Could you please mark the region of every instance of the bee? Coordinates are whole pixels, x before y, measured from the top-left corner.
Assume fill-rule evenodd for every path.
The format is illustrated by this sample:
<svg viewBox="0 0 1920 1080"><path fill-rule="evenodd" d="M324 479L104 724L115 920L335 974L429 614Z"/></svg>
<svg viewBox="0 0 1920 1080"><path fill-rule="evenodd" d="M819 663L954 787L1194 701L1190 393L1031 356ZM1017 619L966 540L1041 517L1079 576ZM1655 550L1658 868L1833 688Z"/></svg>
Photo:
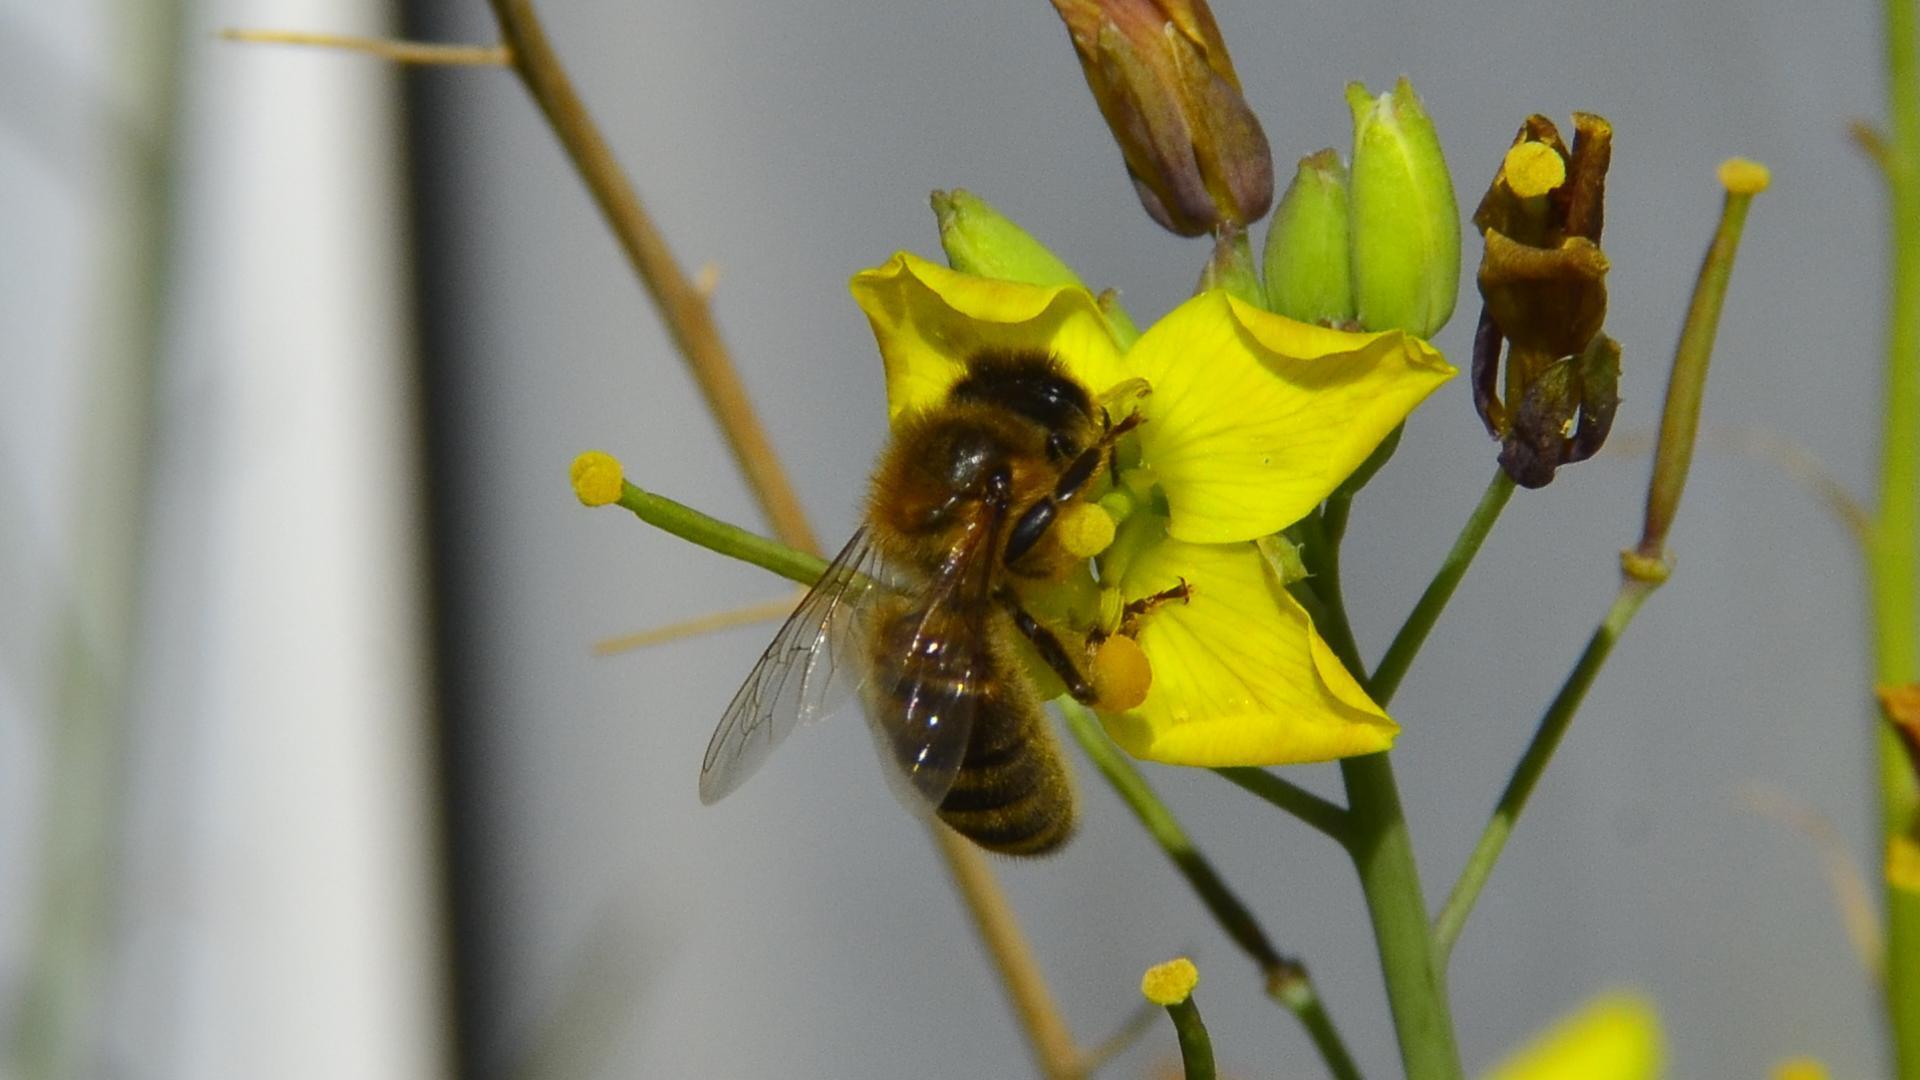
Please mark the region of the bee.
<svg viewBox="0 0 1920 1080"><path fill-rule="evenodd" d="M1024 636L1077 700L1091 703L1095 691L1068 646L1021 606L1021 584L1061 578L1076 562L1049 530L1064 505L1083 495L1110 464L1114 441L1141 421L1137 412L1116 423L1083 385L1045 353L989 350L973 355L942 401L902 417L873 474L864 522L778 632L728 706L707 747L698 788L703 802L713 803L740 785L800 721L825 714L836 687L855 686L888 772L908 803L929 806L942 822L987 850L1017 856L1056 851L1073 832L1076 806L1067 768L1015 645Z"/></svg>

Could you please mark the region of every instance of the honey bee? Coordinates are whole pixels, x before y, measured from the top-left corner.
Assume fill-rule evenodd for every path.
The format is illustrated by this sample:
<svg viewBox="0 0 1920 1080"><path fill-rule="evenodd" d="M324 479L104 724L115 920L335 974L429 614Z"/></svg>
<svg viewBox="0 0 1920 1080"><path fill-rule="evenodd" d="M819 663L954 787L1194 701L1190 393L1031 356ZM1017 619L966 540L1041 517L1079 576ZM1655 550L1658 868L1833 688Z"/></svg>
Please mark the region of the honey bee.
<svg viewBox="0 0 1920 1080"><path fill-rule="evenodd" d="M1077 700L1092 702L1094 687L1062 640L1022 608L1019 585L1062 577L1076 562L1049 530L1063 506L1082 495L1109 465L1115 439L1141 421L1136 412L1115 423L1093 395L1046 353L989 351L976 354L940 403L902 417L873 474L864 523L787 620L733 698L708 744L700 777L700 799L711 804L738 787L800 721L824 714L835 686L855 685L888 771L909 802L930 806L941 821L985 849L1011 855L1040 855L1060 848L1075 827L1074 795L1066 766L1015 647L1015 634L1024 636Z"/></svg>

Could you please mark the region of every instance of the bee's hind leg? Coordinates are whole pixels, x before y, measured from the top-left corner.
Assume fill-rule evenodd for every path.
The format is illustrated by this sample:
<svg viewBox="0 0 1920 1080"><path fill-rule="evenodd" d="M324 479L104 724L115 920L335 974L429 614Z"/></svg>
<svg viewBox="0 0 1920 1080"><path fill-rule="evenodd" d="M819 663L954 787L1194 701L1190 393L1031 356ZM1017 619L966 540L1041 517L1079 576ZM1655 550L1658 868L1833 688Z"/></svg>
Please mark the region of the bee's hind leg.
<svg viewBox="0 0 1920 1080"><path fill-rule="evenodd" d="M1030 641L1044 661L1061 679L1070 694L1078 701L1090 705L1096 697L1092 682L1082 672L1059 637L1029 614L1010 592L1002 592L1000 599L1011 615L1016 628Z"/></svg>

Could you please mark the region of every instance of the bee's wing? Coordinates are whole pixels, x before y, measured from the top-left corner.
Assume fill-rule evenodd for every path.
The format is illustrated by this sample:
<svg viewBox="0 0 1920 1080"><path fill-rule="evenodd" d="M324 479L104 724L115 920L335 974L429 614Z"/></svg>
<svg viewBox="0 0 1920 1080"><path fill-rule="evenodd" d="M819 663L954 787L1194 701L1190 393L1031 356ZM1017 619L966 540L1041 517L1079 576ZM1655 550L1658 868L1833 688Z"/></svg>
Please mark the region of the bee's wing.
<svg viewBox="0 0 1920 1080"><path fill-rule="evenodd" d="M958 545L925 589L873 631L882 637L875 650L899 659L896 668L874 671L865 685L867 707L877 744L898 793L911 805L919 803L938 808L951 788L966 753L981 697L991 692L990 620L992 616L991 536L996 522L989 516L978 522L966 542Z"/></svg>
<svg viewBox="0 0 1920 1080"><path fill-rule="evenodd" d="M729 704L706 749L700 776L699 795L703 803L713 804L743 783L800 721L814 719L825 710L830 689L850 676L841 667L864 663L851 641L866 596L880 587L880 570L866 527L856 532L780 629Z"/></svg>

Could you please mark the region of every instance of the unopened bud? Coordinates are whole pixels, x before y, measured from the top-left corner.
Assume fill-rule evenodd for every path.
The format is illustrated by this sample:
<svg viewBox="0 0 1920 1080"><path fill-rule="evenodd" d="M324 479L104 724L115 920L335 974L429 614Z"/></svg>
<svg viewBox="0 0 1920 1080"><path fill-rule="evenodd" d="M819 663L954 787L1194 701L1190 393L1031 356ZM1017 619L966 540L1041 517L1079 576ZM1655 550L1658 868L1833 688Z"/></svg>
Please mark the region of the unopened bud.
<svg viewBox="0 0 1920 1080"><path fill-rule="evenodd" d="M968 191L957 189L950 192L934 190L930 197L943 249L953 269L976 276L1045 287L1062 286L1086 287L1076 272L1035 237L991 205ZM1124 345L1139 336L1133 321L1110 290L1098 298L1100 310Z"/></svg>
<svg viewBox="0 0 1920 1080"><path fill-rule="evenodd" d="M1460 229L1457 205L1435 127L1410 83L1403 76L1392 92L1373 97L1361 83L1348 84L1347 96L1355 127L1349 192L1351 220L1352 283L1357 321L1367 330L1400 329L1421 338L1431 338L1449 320L1455 304L1460 268Z"/></svg>
<svg viewBox="0 0 1920 1080"><path fill-rule="evenodd" d="M1083 285L1074 271L1023 228L978 197L965 190L934 191L929 199L937 220L941 244L953 269L978 276L1040 286Z"/></svg>
<svg viewBox="0 0 1920 1080"><path fill-rule="evenodd" d="M1194 236L1259 220L1272 204L1272 159L1262 128L1244 98L1223 39L1204 0L1052 0L1070 34L1091 91L1118 144L1145 210L1162 226L1180 235Z"/></svg>
<svg viewBox="0 0 1920 1080"><path fill-rule="evenodd" d="M1347 171L1335 150L1326 149L1300 160L1295 177L1274 212L1265 247L1264 262L1265 287L1271 311L1297 320L1341 327L1355 318L1352 284Z"/></svg>

